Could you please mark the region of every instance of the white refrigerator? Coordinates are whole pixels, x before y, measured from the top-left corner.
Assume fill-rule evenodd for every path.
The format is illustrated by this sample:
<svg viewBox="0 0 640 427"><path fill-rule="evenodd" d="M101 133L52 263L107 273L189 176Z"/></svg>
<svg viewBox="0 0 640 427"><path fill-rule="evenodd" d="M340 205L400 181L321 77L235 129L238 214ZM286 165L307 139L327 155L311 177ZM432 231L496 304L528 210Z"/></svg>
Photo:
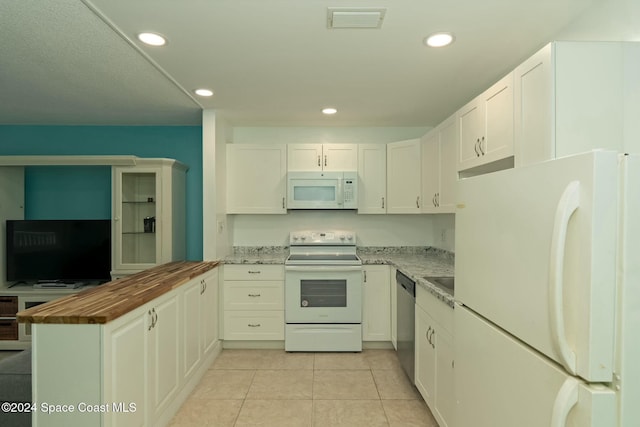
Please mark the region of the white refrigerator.
<svg viewBox="0 0 640 427"><path fill-rule="evenodd" d="M456 427L587 427L640 426L640 158L606 151L596 151L462 180L458 182L456 218L455 359Z"/></svg>

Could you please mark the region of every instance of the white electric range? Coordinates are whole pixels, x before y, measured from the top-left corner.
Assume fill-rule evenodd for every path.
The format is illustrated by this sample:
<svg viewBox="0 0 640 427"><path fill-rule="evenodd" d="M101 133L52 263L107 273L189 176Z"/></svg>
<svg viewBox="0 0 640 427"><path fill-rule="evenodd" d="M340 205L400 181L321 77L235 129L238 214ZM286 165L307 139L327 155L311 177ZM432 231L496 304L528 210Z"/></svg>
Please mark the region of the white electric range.
<svg viewBox="0 0 640 427"><path fill-rule="evenodd" d="M356 253L356 236L354 232L339 230L309 230L290 233L290 254L285 263L285 351L362 351L362 262Z"/></svg>

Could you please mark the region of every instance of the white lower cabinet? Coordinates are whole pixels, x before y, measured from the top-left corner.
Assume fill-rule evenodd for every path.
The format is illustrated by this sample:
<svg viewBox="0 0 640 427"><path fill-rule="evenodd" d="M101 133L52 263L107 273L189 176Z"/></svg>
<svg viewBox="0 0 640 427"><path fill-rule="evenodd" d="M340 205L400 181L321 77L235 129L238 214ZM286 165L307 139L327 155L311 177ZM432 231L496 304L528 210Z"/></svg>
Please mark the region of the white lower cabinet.
<svg viewBox="0 0 640 427"><path fill-rule="evenodd" d="M453 310L421 287L417 285L416 289L415 340L415 380L416 386L435 417L440 427L451 426L455 408L454 380L453 373L454 366L453 351Z"/></svg>
<svg viewBox="0 0 640 427"><path fill-rule="evenodd" d="M284 340L284 270L282 265L224 265L223 297L223 339L230 341L259 341Z"/></svg>
<svg viewBox="0 0 640 427"><path fill-rule="evenodd" d="M391 325L391 329L390 334L393 347L397 350L397 288L396 275L397 269L391 266L389 279L391 285L390 294L391 308L390 306L391 319L390 323Z"/></svg>
<svg viewBox="0 0 640 427"><path fill-rule="evenodd" d="M388 342L391 338L391 305L390 300L391 296L389 266L385 265L368 265L363 267L363 307L362 319L363 341L383 341Z"/></svg>
<svg viewBox="0 0 640 427"><path fill-rule="evenodd" d="M39 407L33 418L33 426L126 426L164 426L168 424L183 402L193 390L220 349L217 340L217 320L217 269L214 269L120 317L106 324L33 324L34 370L38 373L33 382L33 402L46 402L51 405L74 405L74 412L45 412Z"/></svg>
<svg viewBox="0 0 640 427"><path fill-rule="evenodd" d="M217 315L218 309L218 269L214 269L188 284L184 286L183 307L182 337L183 341L182 375L186 380L190 377L200 364L201 360L211 351L218 338L218 319Z"/></svg>
<svg viewBox="0 0 640 427"><path fill-rule="evenodd" d="M180 382L180 353L181 345L179 307L179 293L171 294L160 298L148 309L148 330L147 361L149 394L147 398L147 408L151 411L150 419L157 420L161 418L162 413L172 401L177 393Z"/></svg>

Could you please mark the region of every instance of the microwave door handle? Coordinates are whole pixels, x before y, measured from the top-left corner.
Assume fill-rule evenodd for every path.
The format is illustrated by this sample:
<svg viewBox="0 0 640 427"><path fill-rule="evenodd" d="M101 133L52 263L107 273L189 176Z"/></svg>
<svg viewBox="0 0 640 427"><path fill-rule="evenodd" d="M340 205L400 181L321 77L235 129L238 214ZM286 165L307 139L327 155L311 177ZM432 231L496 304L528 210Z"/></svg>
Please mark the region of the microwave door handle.
<svg viewBox="0 0 640 427"><path fill-rule="evenodd" d="M337 181L337 190L336 201L338 206L342 206L344 204L343 183L343 178L339 178Z"/></svg>

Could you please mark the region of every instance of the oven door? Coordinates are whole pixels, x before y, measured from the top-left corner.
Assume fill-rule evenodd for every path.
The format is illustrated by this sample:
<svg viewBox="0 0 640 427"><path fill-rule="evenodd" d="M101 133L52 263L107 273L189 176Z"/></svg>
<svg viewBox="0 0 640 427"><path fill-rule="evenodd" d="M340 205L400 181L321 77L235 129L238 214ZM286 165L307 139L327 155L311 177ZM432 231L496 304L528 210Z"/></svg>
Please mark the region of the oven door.
<svg viewBox="0 0 640 427"><path fill-rule="evenodd" d="M324 265L312 266L285 266L285 318L287 323L361 323L362 313L362 266L328 266Z"/></svg>

